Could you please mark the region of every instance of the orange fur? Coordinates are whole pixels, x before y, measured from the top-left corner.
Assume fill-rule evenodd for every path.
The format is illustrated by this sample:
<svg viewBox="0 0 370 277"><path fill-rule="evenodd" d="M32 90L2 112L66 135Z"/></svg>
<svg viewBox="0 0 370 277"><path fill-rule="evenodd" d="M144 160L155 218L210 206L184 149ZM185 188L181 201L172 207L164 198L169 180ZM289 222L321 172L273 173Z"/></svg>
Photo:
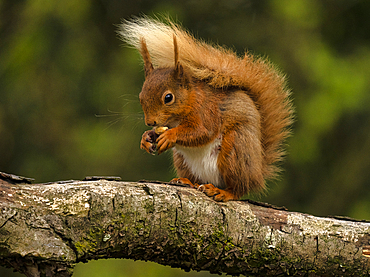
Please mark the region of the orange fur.
<svg viewBox="0 0 370 277"><path fill-rule="evenodd" d="M283 142L289 134L289 128L293 119L293 110L289 98L290 92L285 83L285 78L267 61L247 53L240 59L233 51L197 40L179 26L171 22L165 24L156 20L145 17L123 23L120 32L123 39L138 49L144 58L146 77L140 97L147 126L166 126L170 128L155 141L148 141L148 136L143 134L142 148L148 151L151 146L156 143L159 154L174 147L174 164L180 177L189 179L192 183L205 183L204 192L218 201L226 201L236 199L249 192L262 190L265 186L264 180L274 177L278 170L276 163L280 161L284 155ZM164 101L170 93L174 100L170 104ZM212 176L213 169L220 176ZM212 179L217 187L208 182ZM203 152L206 157L198 156ZM204 170L197 165L204 166Z"/></svg>

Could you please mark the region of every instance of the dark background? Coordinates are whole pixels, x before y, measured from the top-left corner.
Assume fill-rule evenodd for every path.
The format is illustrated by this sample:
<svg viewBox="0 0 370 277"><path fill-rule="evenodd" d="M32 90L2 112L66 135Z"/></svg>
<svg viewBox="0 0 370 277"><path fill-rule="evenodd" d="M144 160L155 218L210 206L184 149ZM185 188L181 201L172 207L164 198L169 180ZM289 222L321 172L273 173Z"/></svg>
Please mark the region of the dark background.
<svg viewBox="0 0 370 277"><path fill-rule="evenodd" d="M270 183L266 195L250 196L254 199L286 207L290 210L324 216L341 215L370 220L370 1L318 0L306 1L302 0L250 1L246 0L120 1L86 0L44 1L0 0L0 171L31 177L40 182L82 178L93 175L110 175L121 176L123 180L153 179L167 181L174 177L169 154L150 156L139 149L141 134L146 128L138 97L144 77L140 57L135 50L125 47L116 34L117 24L134 15L168 15L180 22L198 37L232 48L241 55L246 49L257 55L267 56L286 73L293 95L297 118L294 128L294 134L289 140L288 154L280 180ZM118 260L93 261L85 265L77 265L74 276L161 276L186 275L209 276L207 273L189 273L149 263ZM11 270L0 269L0 276L10 276Z"/></svg>

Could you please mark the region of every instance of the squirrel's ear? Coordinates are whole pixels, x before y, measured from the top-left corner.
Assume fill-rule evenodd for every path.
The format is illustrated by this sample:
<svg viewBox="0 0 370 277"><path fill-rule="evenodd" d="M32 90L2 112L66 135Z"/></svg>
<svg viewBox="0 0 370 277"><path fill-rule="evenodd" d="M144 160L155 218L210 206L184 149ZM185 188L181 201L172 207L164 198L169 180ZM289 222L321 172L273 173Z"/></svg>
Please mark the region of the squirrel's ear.
<svg viewBox="0 0 370 277"><path fill-rule="evenodd" d="M144 63L145 77L149 77L147 76L152 72L154 68L152 63L151 60L149 52L147 48L146 42L145 41L143 37L141 40L141 44L140 53L143 59Z"/></svg>
<svg viewBox="0 0 370 277"><path fill-rule="evenodd" d="M175 68L175 75L177 79L184 81L186 81L186 77L184 73L184 69L182 65L178 62L176 67Z"/></svg>

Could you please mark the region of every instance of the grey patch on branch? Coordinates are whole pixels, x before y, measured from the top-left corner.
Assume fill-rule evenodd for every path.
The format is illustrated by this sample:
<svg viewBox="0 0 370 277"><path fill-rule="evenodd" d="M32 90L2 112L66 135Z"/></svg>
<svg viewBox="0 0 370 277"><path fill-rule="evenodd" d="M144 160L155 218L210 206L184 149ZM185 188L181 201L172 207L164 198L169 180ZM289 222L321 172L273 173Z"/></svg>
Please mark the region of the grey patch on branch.
<svg viewBox="0 0 370 277"><path fill-rule="evenodd" d="M122 180L121 177L117 176L87 176L82 180L85 181L95 181L99 180L116 181L120 181Z"/></svg>
<svg viewBox="0 0 370 277"><path fill-rule="evenodd" d="M5 172L0 172L0 180L6 181L7 183L16 184L20 184L24 183L26 184L30 184L35 180L32 178L25 177L21 176L18 176L13 174L3 173Z"/></svg>

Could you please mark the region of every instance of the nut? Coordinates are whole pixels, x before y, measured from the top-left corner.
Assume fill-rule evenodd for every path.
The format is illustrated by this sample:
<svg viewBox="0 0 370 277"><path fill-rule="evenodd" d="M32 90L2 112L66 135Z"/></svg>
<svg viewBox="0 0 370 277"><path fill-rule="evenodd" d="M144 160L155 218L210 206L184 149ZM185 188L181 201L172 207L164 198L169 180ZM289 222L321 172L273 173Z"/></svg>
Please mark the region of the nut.
<svg viewBox="0 0 370 277"><path fill-rule="evenodd" d="M158 135L160 135L165 132L168 128L169 127L156 127L155 129L155 133Z"/></svg>

